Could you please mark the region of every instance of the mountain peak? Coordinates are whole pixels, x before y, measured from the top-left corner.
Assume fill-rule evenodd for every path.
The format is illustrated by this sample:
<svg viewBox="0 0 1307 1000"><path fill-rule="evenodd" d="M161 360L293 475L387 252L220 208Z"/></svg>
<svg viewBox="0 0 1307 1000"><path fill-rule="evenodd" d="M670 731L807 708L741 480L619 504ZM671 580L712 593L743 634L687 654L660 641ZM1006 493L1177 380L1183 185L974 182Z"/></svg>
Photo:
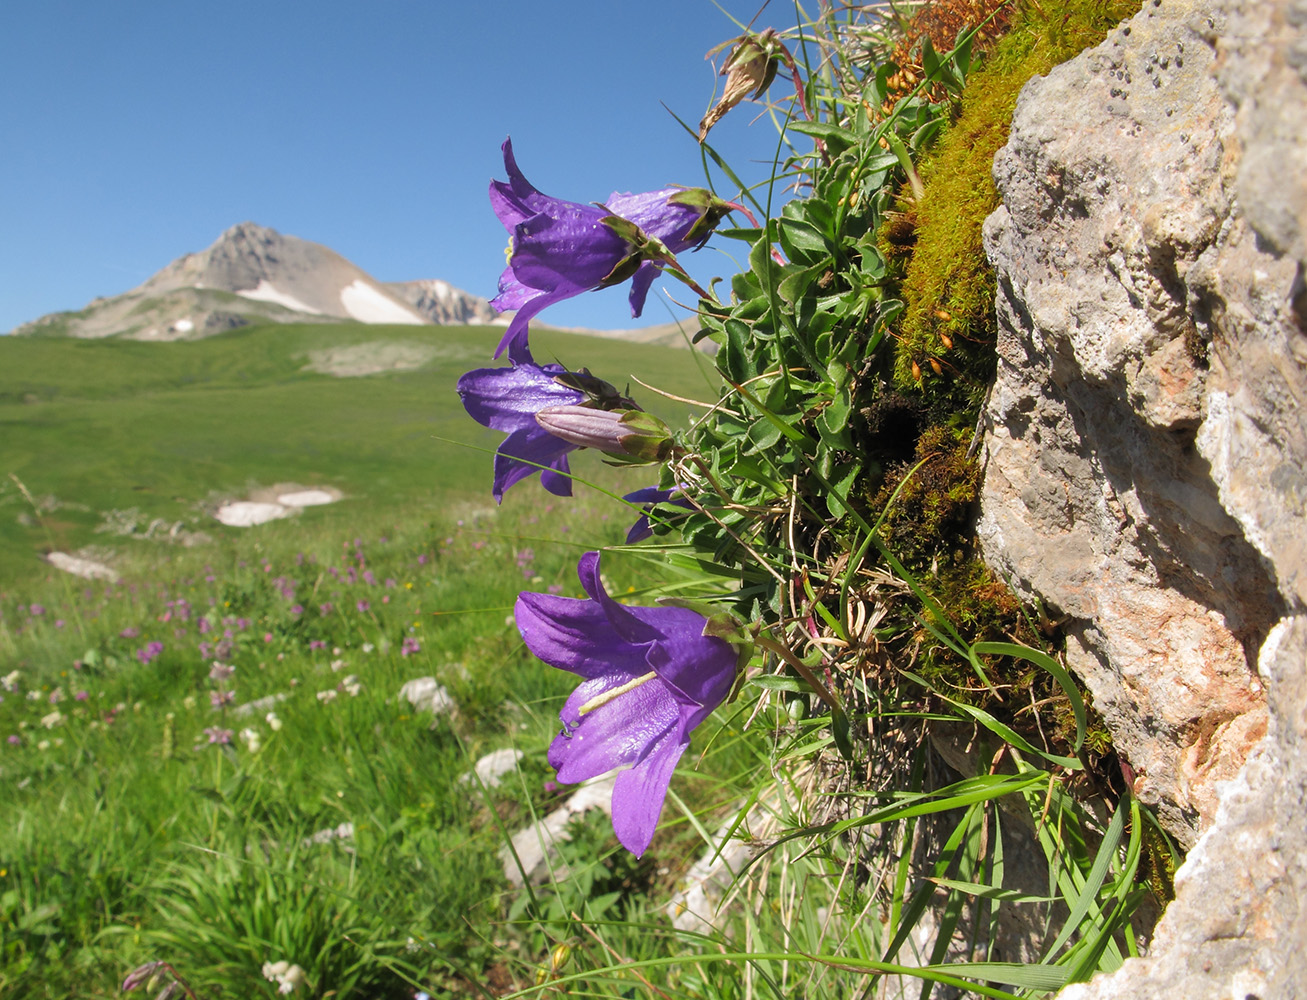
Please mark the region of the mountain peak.
<svg viewBox="0 0 1307 1000"><path fill-rule="evenodd" d="M18 328L16 334L60 334L82 337L124 336L150 340L189 339L252 323L355 320L367 323L408 324L491 322L495 314L487 302L438 281L384 284L329 248L246 220L225 230L211 246L176 259L133 290L115 297L96 300L79 313L55 313Z"/></svg>

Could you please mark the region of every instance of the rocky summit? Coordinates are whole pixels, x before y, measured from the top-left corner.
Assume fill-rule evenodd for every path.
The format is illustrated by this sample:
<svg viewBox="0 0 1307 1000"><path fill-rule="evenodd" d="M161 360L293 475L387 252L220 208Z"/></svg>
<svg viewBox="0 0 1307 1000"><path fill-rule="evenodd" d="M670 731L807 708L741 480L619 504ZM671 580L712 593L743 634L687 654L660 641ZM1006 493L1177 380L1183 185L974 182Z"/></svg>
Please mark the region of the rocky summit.
<svg viewBox="0 0 1307 1000"><path fill-rule="evenodd" d="M15 329L14 334L88 338L119 337L141 340L195 339L254 323L340 321L414 325L493 322L495 315L488 302L437 280L384 284L327 247L246 221L225 231L208 249L178 258L137 287L118 296L95 299L82 310L49 314Z"/></svg>

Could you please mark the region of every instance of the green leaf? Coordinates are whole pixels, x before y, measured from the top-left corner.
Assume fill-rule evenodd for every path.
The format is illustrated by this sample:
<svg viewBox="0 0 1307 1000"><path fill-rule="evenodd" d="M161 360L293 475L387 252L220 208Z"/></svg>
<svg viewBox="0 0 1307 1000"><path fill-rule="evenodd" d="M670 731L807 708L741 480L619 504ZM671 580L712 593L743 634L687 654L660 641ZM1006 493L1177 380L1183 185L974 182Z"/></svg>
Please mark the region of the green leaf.
<svg viewBox="0 0 1307 1000"><path fill-rule="evenodd" d="M828 259L819 263L788 275L780 283L777 290L780 298L788 304L793 305L806 295L814 281L831 266Z"/></svg>
<svg viewBox="0 0 1307 1000"><path fill-rule="evenodd" d="M1076 722L1077 734L1074 749L1078 753L1084 743L1087 720L1085 706L1078 690L1071 676L1054 658L1039 650L1018 644L995 642L982 642L971 646L976 655L997 655L1026 660L1048 671L1062 688L1070 703Z"/></svg>
<svg viewBox="0 0 1307 1000"><path fill-rule="evenodd" d="M854 757L853 747L850 736L850 723L847 714L843 708L833 708L832 712L831 731L834 742L842 757L848 761L852 761Z"/></svg>
<svg viewBox="0 0 1307 1000"><path fill-rule="evenodd" d="M822 411L817 420L817 426L823 442L832 447L850 449L852 445L847 422L852 405L851 396L846 388L834 396L831 401Z"/></svg>
<svg viewBox="0 0 1307 1000"><path fill-rule="evenodd" d="M748 683L753 686L766 690L796 693L805 693L808 689L805 684L797 678L781 675L761 675L751 679Z"/></svg>
<svg viewBox="0 0 1307 1000"><path fill-rule="evenodd" d="M861 471L861 464L857 461L836 466L825 499L827 507L833 517L840 518L849 510L846 503L849 490Z"/></svg>
<svg viewBox="0 0 1307 1000"><path fill-rule="evenodd" d="M829 248L826 240L821 233L806 223L792 220L782 220L780 224L780 236L782 245L793 259L798 251L823 256L829 255Z"/></svg>
<svg viewBox="0 0 1307 1000"><path fill-rule="evenodd" d="M851 145L855 142L855 137L852 132L833 124L822 122L795 121L789 124L789 129L830 144L838 144L841 149Z"/></svg>

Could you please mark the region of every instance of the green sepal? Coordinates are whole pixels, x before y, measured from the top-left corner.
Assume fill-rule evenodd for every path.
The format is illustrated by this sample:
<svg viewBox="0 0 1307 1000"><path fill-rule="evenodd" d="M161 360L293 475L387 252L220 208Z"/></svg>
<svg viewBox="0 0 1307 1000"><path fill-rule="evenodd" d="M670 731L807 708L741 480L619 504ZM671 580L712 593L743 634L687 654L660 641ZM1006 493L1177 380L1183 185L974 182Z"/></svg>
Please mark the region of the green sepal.
<svg viewBox="0 0 1307 1000"><path fill-rule="evenodd" d="M634 276L645 258L639 251L623 257L603 279L599 282L597 287L610 287L624 282Z"/></svg>
<svg viewBox="0 0 1307 1000"><path fill-rule="evenodd" d="M714 230L720 222L735 206L717 197L705 188L689 188L677 192L668 198L668 204L679 204L699 209L700 215L682 237L687 242L694 244L700 243Z"/></svg>
<svg viewBox="0 0 1307 1000"><path fill-rule="evenodd" d="M600 219L600 223L626 242L632 252L619 262L598 287L604 287L621 282L632 276L640 263L646 260L676 265L676 258L661 240L646 233L637 224L618 215L609 215Z"/></svg>
<svg viewBox="0 0 1307 1000"><path fill-rule="evenodd" d="M622 448L629 454L648 461L664 461L670 456L673 445L673 437L670 428L662 421L653 415L641 410L628 410L621 416L620 423L626 430L620 434L619 439Z"/></svg>

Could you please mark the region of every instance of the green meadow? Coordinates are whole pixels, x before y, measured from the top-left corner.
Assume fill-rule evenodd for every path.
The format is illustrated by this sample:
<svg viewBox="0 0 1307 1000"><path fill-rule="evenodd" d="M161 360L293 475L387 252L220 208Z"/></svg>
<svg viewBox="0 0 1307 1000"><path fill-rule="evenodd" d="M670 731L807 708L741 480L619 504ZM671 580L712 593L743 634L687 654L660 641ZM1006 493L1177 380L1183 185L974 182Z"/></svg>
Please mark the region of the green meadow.
<svg viewBox="0 0 1307 1000"><path fill-rule="evenodd" d="M800 676L756 654L739 692L698 729L674 776L653 845L639 860L619 846L601 809L572 817L564 844L535 881L516 889L511 838L568 802L545 758L574 678L531 657L511 620L521 590L579 596L577 557L599 547L608 592L637 605L664 595L704 596L722 587L688 545L621 545L634 513L614 496L651 483L654 474L578 456L576 497L553 498L533 480L512 487L500 507L490 498L491 454L500 437L467 418L453 388L459 374L489 362L498 328L386 328L339 324L250 329L183 344L0 338L0 867L0 998L121 997L124 980L144 965L138 996L203 999L297 996L391 1000L567 996L717 1000L963 995L1040 997L1138 951L1130 917L1146 890L1136 877L1147 822L1136 803L1120 804L1105 830L1068 789L1031 763L1041 751L1021 740L1009 767L963 776L931 762L924 726L963 720L925 705L916 689L851 682L849 724L859 746L841 753L828 714ZM629 372L684 400L717 397L695 353L542 331L532 337L536 357L586 368L624 388ZM283 484L336 489L341 500L250 528L225 527L211 516L218 504ZM748 872L709 883L714 894L668 912L698 858L745 847ZM1008 885L1003 857L1036 830L1048 885ZM89 553L121 574L117 582L78 579L41 561L53 550ZM998 909L1027 912L1042 960L1004 953ZM420 358L418 367L342 378L313 369L393 360ZM500 750L522 754L497 786L475 777L476 764ZM693 408L631 385L636 398L681 427ZM929 948L916 944L937 911L944 931ZM973 946L955 957L948 942L965 933ZM428 684L425 701L402 693L415 680Z"/></svg>
<svg viewBox="0 0 1307 1000"><path fill-rule="evenodd" d="M199 998L277 996L279 981L262 974L267 962L299 965L298 995L343 997L496 996L531 986L560 943L605 967L608 946L578 932L576 920L641 920L702 849L699 819L670 815L643 863L618 848L601 813L574 822L572 845L553 864L571 874L525 893L510 893L499 852L513 833L566 800L544 759L570 679L528 656L511 622L512 601L523 588L579 596L574 564L583 550L620 542L633 515L621 502L582 487L571 501L549 496L533 481L514 487L501 509L489 497L491 454L499 437L466 418L453 387L458 374L489 361L499 330L304 325L246 330L191 343L0 339L0 469L7 477L0 507L0 801L0 995L7 997L115 997L127 972L146 961L169 961ZM623 384L630 370L681 396L711 395L692 352L545 333L535 349ZM251 528L224 527L207 514L214 501L286 481L340 489L342 501ZM393 342L424 345L431 360L415 370L342 378L304 370L312 351ZM679 789L680 801L710 822L737 793L723 783L749 752L720 737ZM89 546L123 575L119 583L79 580L42 563L41 551ZM134 511L140 526L158 518L206 535L197 545L104 532L113 511ZM467 776L482 755L510 747L524 756L497 790ZM431 676L446 690L454 711L434 713L399 696L405 682ZM643 474L583 460L576 467L611 493L645 486ZM604 557L613 592L632 594L643 585L638 559ZM686 406L650 397L651 409L679 422Z"/></svg>
<svg viewBox="0 0 1307 1000"><path fill-rule="evenodd" d="M309 324L247 328L198 341L165 343L47 338L0 338L0 584L32 573L34 553L116 543L111 526L135 522L138 535L155 519L193 531L221 529L207 514L219 499L242 499L251 488L289 482L340 489L346 509L423 502L438 505L489 496L489 455L501 437L468 419L453 388L459 374L487 364L503 329L487 327L399 327ZM674 394L694 398L715 395L705 374L711 363L686 351L543 331L536 339L538 361L560 360L574 368L585 366L620 387L634 374ZM428 358L415 370L341 378L311 370L312 357L345 348L364 358L395 344ZM686 406L640 391L646 407L673 423L684 421ZM12 478L17 477L43 509L38 520Z"/></svg>

